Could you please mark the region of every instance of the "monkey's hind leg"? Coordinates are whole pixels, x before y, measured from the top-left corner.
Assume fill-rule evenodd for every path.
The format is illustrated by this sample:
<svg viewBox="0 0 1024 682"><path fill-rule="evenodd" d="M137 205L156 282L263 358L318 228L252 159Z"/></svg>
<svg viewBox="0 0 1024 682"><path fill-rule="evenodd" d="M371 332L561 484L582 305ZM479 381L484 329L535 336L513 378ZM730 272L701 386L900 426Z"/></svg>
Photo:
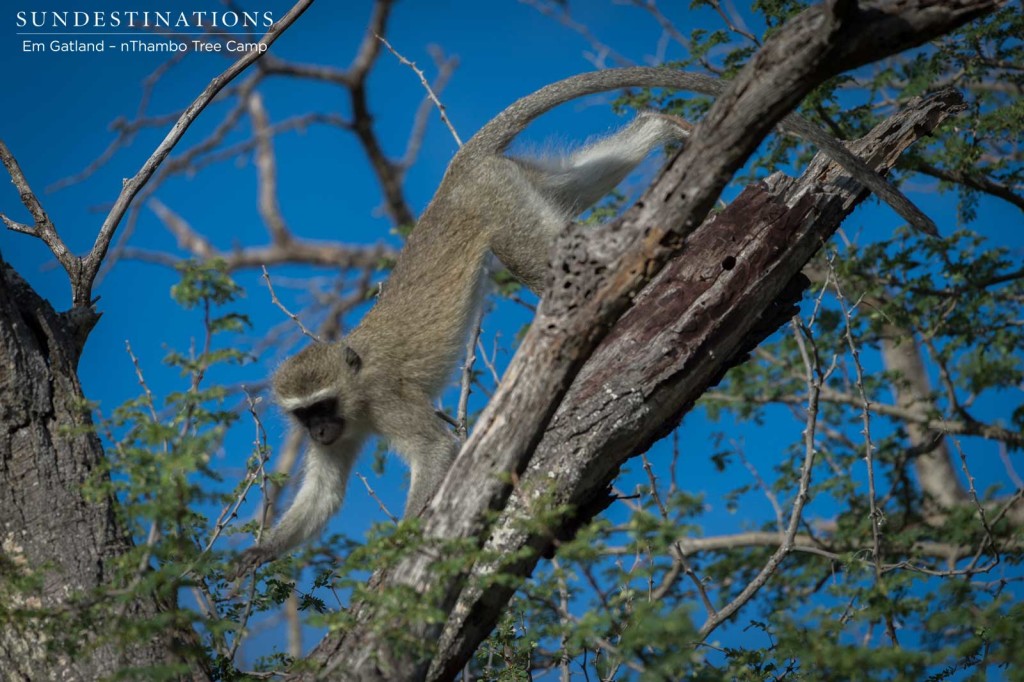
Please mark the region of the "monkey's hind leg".
<svg viewBox="0 0 1024 682"><path fill-rule="evenodd" d="M485 189L493 197L516 197L514 202L492 202L487 209L495 214L483 216L491 227L490 245L494 253L516 278L536 293L541 293L556 238L572 218L597 202L617 185L655 148L669 142L685 140L693 126L679 117L645 111L616 133L593 142L568 156L543 159L503 159L492 162L484 175Z"/></svg>

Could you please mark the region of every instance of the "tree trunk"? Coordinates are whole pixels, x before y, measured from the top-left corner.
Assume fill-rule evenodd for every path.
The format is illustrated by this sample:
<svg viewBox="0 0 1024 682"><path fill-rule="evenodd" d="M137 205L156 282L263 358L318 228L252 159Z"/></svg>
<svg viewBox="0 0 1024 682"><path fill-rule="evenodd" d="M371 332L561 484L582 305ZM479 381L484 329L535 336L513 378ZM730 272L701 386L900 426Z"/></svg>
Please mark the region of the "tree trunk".
<svg viewBox="0 0 1024 682"><path fill-rule="evenodd" d="M91 642L60 639L60 618L82 615L77 601L94 590L112 586L110 561L128 551L133 543L117 517L115 499L88 500L82 487L95 476L104 456L100 441L93 432L89 411L76 374L81 345L99 315L88 312L76 320L56 313L7 263L0 259L0 518L0 571L8 585L19 579L38 581L30 589L0 595L0 669L4 680L99 680L131 667L160 665L168 661L177 647L171 634L126 649L107 643L78 654L75 650ZM159 613L160 605L155 598L138 600L123 615L130 618L147 618ZM103 633L102 621L65 632ZM88 605L88 616L97 617L96 604ZM192 675L204 680L203 671L197 666ZM38 619L25 613L38 610Z"/></svg>

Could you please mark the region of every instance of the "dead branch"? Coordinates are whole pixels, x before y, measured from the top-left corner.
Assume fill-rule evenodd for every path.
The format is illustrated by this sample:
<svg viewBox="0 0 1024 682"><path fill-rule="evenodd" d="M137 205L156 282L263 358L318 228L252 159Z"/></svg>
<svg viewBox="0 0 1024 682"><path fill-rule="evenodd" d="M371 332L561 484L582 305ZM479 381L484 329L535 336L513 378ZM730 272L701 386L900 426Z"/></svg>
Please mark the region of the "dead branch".
<svg viewBox="0 0 1024 682"><path fill-rule="evenodd" d="M273 149L269 120L259 92L251 92L247 99L246 104L253 129L256 146L255 165L257 170L258 186L257 208L274 244L286 245L291 236L281 212L277 194L277 171L276 158Z"/></svg>
<svg viewBox="0 0 1024 682"><path fill-rule="evenodd" d="M459 147L462 147L462 141L453 125L448 118L445 106L438 98L436 94L427 80L422 70L413 62L407 59L394 48L386 39L379 35L375 36L402 64L407 66L416 74L427 93L429 99L437 109L441 119L448 129Z"/></svg>
<svg viewBox="0 0 1024 682"><path fill-rule="evenodd" d="M225 251L218 249L203 236L192 228L186 220L154 198L149 200L148 205L177 239L180 246L194 256L204 259L220 259L224 261L226 269L231 272L268 266L291 264L305 264L342 269L379 269L385 261L395 258L398 252L391 247L381 244L370 247L300 239L291 237L283 243L274 243ZM123 257L169 266L173 266L181 260L173 255L130 247L125 247Z"/></svg>
<svg viewBox="0 0 1024 682"><path fill-rule="evenodd" d="M446 58L441 48L435 45L429 45L428 49L437 69L437 74L432 84L425 85L434 96L425 97L416 112L405 151L400 164L404 170L409 169L417 159L425 133L430 112L438 93L443 91L459 63L458 57ZM461 145L461 141L456 137L457 144Z"/></svg>
<svg viewBox="0 0 1024 682"><path fill-rule="evenodd" d="M47 245L69 276L73 276L79 266L78 260L67 248L54 227L52 222L25 177L17 161L4 142L0 139L0 159L7 170L19 194L22 203L33 217L34 225L30 226L15 221L0 212L0 218L11 230L38 237Z"/></svg>

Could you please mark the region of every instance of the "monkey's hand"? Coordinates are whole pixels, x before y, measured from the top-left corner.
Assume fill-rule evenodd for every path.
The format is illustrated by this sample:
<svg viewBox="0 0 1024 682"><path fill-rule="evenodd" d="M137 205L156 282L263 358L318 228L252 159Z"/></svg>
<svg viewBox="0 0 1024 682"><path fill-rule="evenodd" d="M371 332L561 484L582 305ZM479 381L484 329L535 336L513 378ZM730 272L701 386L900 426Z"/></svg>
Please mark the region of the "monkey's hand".
<svg viewBox="0 0 1024 682"><path fill-rule="evenodd" d="M264 545L257 545L247 549L235 558L225 575L229 581L234 581L251 572L260 566L274 558L275 553L272 548Z"/></svg>

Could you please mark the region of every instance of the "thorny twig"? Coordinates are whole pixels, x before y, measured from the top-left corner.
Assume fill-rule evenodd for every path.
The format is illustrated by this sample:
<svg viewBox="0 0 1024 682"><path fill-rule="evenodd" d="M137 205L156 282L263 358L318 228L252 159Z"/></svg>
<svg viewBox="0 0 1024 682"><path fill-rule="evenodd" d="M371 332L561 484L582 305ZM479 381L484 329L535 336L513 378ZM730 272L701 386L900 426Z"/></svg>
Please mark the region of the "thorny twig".
<svg viewBox="0 0 1024 682"><path fill-rule="evenodd" d="M410 131L405 153L402 158L400 165L405 170L409 169L417 159L423 141L430 112L438 93L444 89L459 63L458 57L445 58L443 52L439 46L428 44L427 49L434 61L437 69L437 73L432 87L428 89L428 94L423 100L417 110ZM442 109L442 116L446 115Z"/></svg>
<svg viewBox="0 0 1024 682"><path fill-rule="evenodd" d="M693 583L710 618L715 616L717 612L703 583L692 567L680 542L676 539L670 546L673 561L673 565L657 591L652 594L652 601L660 601L667 593L679 570L682 570ZM646 454L642 454L641 459L643 468L647 475L650 485L650 494L657 507L662 518L667 523L670 519L667 508L662 499L658 489L658 482Z"/></svg>
<svg viewBox="0 0 1024 682"><path fill-rule="evenodd" d="M872 535L872 562L874 566L876 584L880 582L882 573L881 556L881 529L885 522L884 512L877 506L874 464L874 446L870 432L871 406L864 383L864 372L860 357L859 349L853 337L853 326L851 309L848 305L838 279L833 277L833 286L844 322L844 334L855 366L855 384L861 400L862 432L864 439L864 456L867 472L869 513ZM887 609L885 618L887 634L893 647L899 645L894 621L891 611ZM828 260L830 269L835 267L831 256Z"/></svg>
<svg viewBox="0 0 1024 682"><path fill-rule="evenodd" d="M288 316L300 329L304 335L316 342L320 342L320 339L306 328L297 315L288 310L279 300L273 288L270 276L265 266L262 269L263 276L271 296L272 302Z"/></svg>
<svg viewBox="0 0 1024 682"><path fill-rule="evenodd" d="M792 323L797 344L804 362L808 395L807 419L804 431L804 444L805 450L797 494L793 504L788 525L779 546L753 580L732 601L706 620L699 631L699 642L703 642L715 629L747 603L773 575L783 560L794 548L794 542L805 505L809 497L810 480L816 453L815 448L816 427L819 408L818 399L821 386L828 375L822 371L816 347L812 353L808 348L808 341L813 342L813 338L796 317Z"/></svg>
<svg viewBox="0 0 1024 682"><path fill-rule="evenodd" d="M399 519L393 514L390 511L383 501L379 497L370 485L369 482L363 474L355 471L355 474L361 481L364 485L370 497L376 502L383 513L396 525L399 523Z"/></svg>
<svg viewBox="0 0 1024 682"><path fill-rule="evenodd" d="M395 50L395 48L384 38L380 34L375 34L376 39L382 43L400 62L413 70L420 80L430 99L434 104L438 111L441 119L448 129L460 148L463 144L461 139L447 115L445 106L438 98L424 74L422 70L417 67L415 63L409 60Z"/></svg>
<svg viewBox="0 0 1024 682"><path fill-rule="evenodd" d="M266 503L269 493L268 487L269 481L265 468L266 462L269 457L269 450L266 444L266 434L256 408L258 400L246 393L248 408L253 419L256 431L255 448L259 461L255 470L247 476L247 480L240 498L244 500L245 494L251 487L254 481L258 478L263 501L262 511L255 537L256 544L258 544L268 524L270 513L269 504ZM228 655L228 660L233 660L244 638L243 634L254 607L254 600L257 583L255 576L256 566L251 569L252 578L249 582L249 587L244 609L241 618L238 622L238 632L232 643Z"/></svg>

